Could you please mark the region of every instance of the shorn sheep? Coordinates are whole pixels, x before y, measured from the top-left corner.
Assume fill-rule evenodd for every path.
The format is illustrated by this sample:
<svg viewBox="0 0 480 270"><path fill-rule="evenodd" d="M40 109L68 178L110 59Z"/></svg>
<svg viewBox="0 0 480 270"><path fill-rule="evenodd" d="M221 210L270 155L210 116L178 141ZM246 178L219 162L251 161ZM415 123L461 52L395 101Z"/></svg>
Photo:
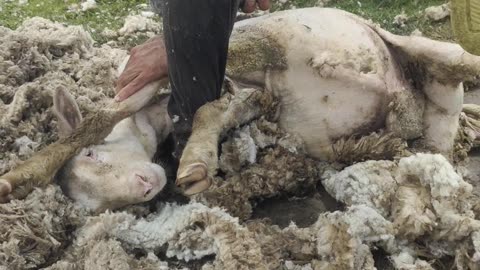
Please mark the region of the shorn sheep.
<svg viewBox="0 0 480 270"><path fill-rule="evenodd" d="M373 249L383 249L397 269L431 269L433 261L450 255L459 269L478 269L480 245L479 207L472 194L472 188L449 162L460 150L459 143L477 144L479 112L475 105L462 105L462 80L472 80L478 73L478 58L463 52L459 46L417 37L401 37L390 34L353 15L338 10L313 8L276 13L238 23L232 36L228 75L233 81L222 98L203 107L195 117L194 130L181 161L177 179L188 195L210 188L191 198L195 201L185 205L162 203L145 219L122 211L90 217L71 203L57 188L37 189L25 199L0 205L0 233L5 239L0 246L0 267L16 268L80 269L107 266L117 269L175 269L174 265L159 260L158 252L187 262L216 253L216 258L202 265L206 269L374 269ZM159 98L157 93L164 82L156 82L124 103L107 105L81 118L76 103L82 108L82 99L69 97L67 84L57 83L51 90L62 139L44 148L0 178L3 199L22 198L35 186L50 183L55 173L67 194L88 208L101 211L148 200L161 190L165 180L160 167L152 167L150 160L154 148L169 132L170 124L164 113L165 98ZM293 225L281 229L258 220L243 223L252 213L249 199L314 187L318 180L335 199L346 205L345 210L320 214L316 222L304 228ZM80 30L68 27L69 31L78 30L63 41L53 40L51 45L40 42L30 50L46 50L26 55L41 74L42 66L59 73L45 75L19 89L2 114L16 119L23 114L17 111L38 85L50 85L52 75L59 79L73 67L54 61L62 55L72 63L78 58L96 62L87 53L107 48L92 49ZM137 172L133 161L120 177L108 173L120 170L108 155L123 157L131 150L145 171ZM58 33L68 28L40 20L26 22L38 26L38 33L55 27ZM128 186L104 195L105 186L113 185L112 180ZM0 77L0 83L10 84L23 69ZM350 162L367 159L348 167L326 163L332 161ZM97 178L87 176L102 169L104 186L100 186ZM86 68L74 76L94 81ZM218 144L223 135L229 135L218 154ZM79 227L73 236L68 234L72 226ZM410 153L426 150L441 154ZM55 36L45 35L38 40L50 40ZM82 180L90 188L77 188ZM8 128L3 116L0 125ZM218 167L225 173L217 176ZM228 129L236 129L233 137Z"/></svg>

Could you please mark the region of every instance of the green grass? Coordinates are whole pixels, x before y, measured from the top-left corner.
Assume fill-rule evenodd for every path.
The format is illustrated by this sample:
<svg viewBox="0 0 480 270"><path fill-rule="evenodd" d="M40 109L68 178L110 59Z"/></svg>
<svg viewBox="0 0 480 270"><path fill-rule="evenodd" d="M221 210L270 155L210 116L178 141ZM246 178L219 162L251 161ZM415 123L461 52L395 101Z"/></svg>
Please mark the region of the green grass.
<svg viewBox="0 0 480 270"><path fill-rule="evenodd" d="M452 40L453 38L449 19L433 23L424 17L423 12L427 7L440 5L446 2L445 0L332 0L325 6L333 7L348 11L381 24L383 28L397 34L410 34L413 30L418 29L427 36L437 39ZM288 5L276 3L272 9L276 10L288 8L292 4L298 8L314 6L318 0L298 0L287 2ZM403 12L410 18L404 27L399 27L393 23L395 16Z"/></svg>
<svg viewBox="0 0 480 270"><path fill-rule="evenodd" d="M70 5L81 3L77 0L29 0L27 4L23 5L19 5L17 0L8 1L0 0L0 6L2 10L0 13L0 25L13 29L19 26L26 18L37 16L51 20L72 25L83 25L96 41L101 43L106 41L101 32L106 28L114 30L120 29L124 22L124 18L131 13L143 10L139 5L149 3L145 0L97 0L97 8L83 12L67 12Z"/></svg>
<svg viewBox="0 0 480 270"><path fill-rule="evenodd" d="M140 4L147 4L148 0L97 0L98 8L84 12L67 12L69 6L73 4L80 4L80 0L30 0L24 5L19 5L17 0L0 0L0 6L2 10L0 14L0 25L15 29L24 20L29 17L38 16L52 20L69 24L82 25L89 31L97 42L102 43L108 41L100 34L105 27L116 31L123 25L124 19L127 15L143 10ZM430 6L443 4L446 0L331 0L327 6L339 8L370 19L382 25L386 29L398 34L410 34L414 29L418 29L427 36L437 39L453 40L449 19L436 23L429 22L423 15L423 10ZM277 1L273 0L274 4L272 10L289 8L293 5L298 8L314 6L318 0L299 0L287 1L287 4L281 4ZM393 24L394 17L404 11L409 18L404 28Z"/></svg>
<svg viewBox="0 0 480 270"><path fill-rule="evenodd" d="M431 22L423 15L423 11L430 6L442 5L446 0L363 0L359 1L353 0L334 0L328 5L335 7L360 15L363 17L371 19L375 22L380 23L382 27L396 34L410 34L413 30L418 29L427 36L438 39L443 39L450 40L453 38L449 19L438 22ZM393 23L394 17L403 12L410 18L404 27L399 27ZM357 3L361 2L361 6Z"/></svg>

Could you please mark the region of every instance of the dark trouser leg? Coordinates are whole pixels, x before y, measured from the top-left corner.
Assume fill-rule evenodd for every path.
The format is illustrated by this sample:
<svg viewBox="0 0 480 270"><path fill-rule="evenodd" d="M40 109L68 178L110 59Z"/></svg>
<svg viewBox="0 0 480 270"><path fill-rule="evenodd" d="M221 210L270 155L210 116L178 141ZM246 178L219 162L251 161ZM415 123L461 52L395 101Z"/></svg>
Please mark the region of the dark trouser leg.
<svg viewBox="0 0 480 270"><path fill-rule="evenodd" d="M172 89L172 94L168 108L170 116L174 121L174 137L176 141L175 157L180 158L181 154L191 132L193 117L198 108L208 102L219 99L222 85L224 79L229 40L238 7L237 0L165 0L163 10L164 34L168 57L169 76Z"/></svg>

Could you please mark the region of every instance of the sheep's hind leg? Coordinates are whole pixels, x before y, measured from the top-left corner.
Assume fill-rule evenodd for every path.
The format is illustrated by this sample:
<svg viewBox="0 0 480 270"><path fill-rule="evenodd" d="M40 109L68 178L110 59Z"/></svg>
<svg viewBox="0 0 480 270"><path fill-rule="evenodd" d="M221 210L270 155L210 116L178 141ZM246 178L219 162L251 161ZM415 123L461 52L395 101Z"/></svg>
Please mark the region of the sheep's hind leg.
<svg viewBox="0 0 480 270"><path fill-rule="evenodd" d="M185 195L192 195L206 190L211 184L211 179L216 173L218 166L218 147L219 139L229 130L244 124L261 115L268 113L276 105L270 91L263 91L252 89L243 89L238 91L233 95L227 94L218 100L208 103L200 108L195 115L192 128L192 133L183 152L177 173L177 179L176 184L183 187Z"/></svg>
<svg viewBox="0 0 480 270"><path fill-rule="evenodd" d="M427 98L424 115L424 135L426 144L430 149L443 154L448 158L452 158L454 143L459 127L459 120L463 104L463 86L461 83L456 85L452 84L444 84L440 83L436 80L433 80L424 86L424 92Z"/></svg>
<svg viewBox="0 0 480 270"><path fill-rule="evenodd" d="M436 41L422 37L410 36L397 36L376 26L371 26L394 51L406 62L411 63L416 67L415 74L422 75L417 82L424 84L423 91L427 97L424 115L424 134L426 146L430 149L450 157L453 151L454 141L459 125L459 118L461 113L463 100L463 91L462 82L475 80L480 71L480 57L467 53L457 44Z"/></svg>

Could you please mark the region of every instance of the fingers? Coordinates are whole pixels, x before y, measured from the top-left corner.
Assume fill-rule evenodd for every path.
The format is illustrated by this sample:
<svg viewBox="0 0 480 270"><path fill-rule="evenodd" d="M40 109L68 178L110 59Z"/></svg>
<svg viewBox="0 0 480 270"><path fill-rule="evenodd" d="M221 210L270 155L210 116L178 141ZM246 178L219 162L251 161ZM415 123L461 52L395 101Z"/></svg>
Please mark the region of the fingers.
<svg viewBox="0 0 480 270"><path fill-rule="evenodd" d="M245 0L244 6L243 6L242 10L246 13L250 13L254 11L256 7L256 0Z"/></svg>
<svg viewBox="0 0 480 270"><path fill-rule="evenodd" d="M139 75L138 75L124 87L121 89L115 97L115 101L120 102L126 99L141 89L148 83L143 76Z"/></svg>
<svg viewBox="0 0 480 270"><path fill-rule="evenodd" d="M0 179L0 203L5 203L9 201L10 200L10 196L9 195L12 191L12 187L10 183L6 180L4 179Z"/></svg>
<svg viewBox="0 0 480 270"><path fill-rule="evenodd" d="M116 93L118 94L120 91L122 89L128 84L136 77L138 76L138 72L132 72L130 66L134 66L132 62L134 61L133 55L132 53L132 57L130 57L125 66L124 70L119 77L116 83L115 90Z"/></svg>
<svg viewBox="0 0 480 270"><path fill-rule="evenodd" d="M160 42L162 42L163 45L163 37L161 36L155 36L151 38L146 41L145 43Z"/></svg>
<svg viewBox="0 0 480 270"><path fill-rule="evenodd" d="M12 190L11 184L8 181L4 179L0 179L0 196L5 196L11 192Z"/></svg>
<svg viewBox="0 0 480 270"><path fill-rule="evenodd" d="M262 10L268 10L270 7L270 0L257 0L258 4L258 7Z"/></svg>
<svg viewBox="0 0 480 270"><path fill-rule="evenodd" d="M259 9L264 10L268 10L270 7L270 0L245 0L244 5L242 8L243 12L248 13L254 12L257 5L258 4Z"/></svg>
<svg viewBox="0 0 480 270"><path fill-rule="evenodd" d="M118 79L116 83L115 90L116 94L120 93L122 89L126 87L129 84L136 78L139 76L138 72L126 72L124 71Z"/></svg>

